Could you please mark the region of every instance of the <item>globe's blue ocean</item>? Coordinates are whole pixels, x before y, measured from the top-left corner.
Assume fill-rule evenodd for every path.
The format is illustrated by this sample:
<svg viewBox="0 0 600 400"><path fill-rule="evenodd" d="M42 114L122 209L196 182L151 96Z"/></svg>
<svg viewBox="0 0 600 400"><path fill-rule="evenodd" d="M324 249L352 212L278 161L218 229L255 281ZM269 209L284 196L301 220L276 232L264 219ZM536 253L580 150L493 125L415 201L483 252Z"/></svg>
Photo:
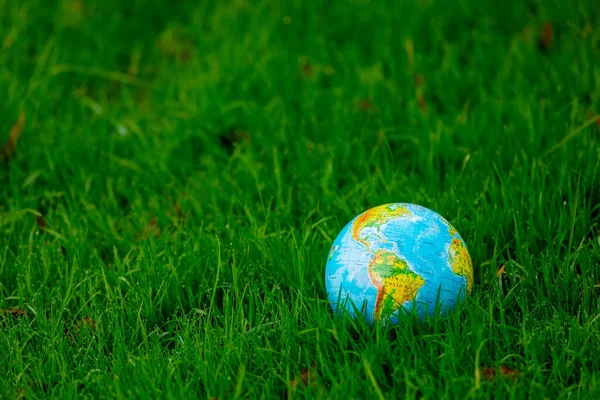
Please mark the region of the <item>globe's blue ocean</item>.
<svg viewBox="0 0 600 400"><path fill-rule="evenodd" d="M397 323L400 307L423 318L428 314L433 315L437 306L442 314L454 308L457 302L466 294L467 282L466 276L459 275L453 271L449 258L450 247L454 239L463 240L447 221L436 213L424 207L412 204L393 204L380 207L388 207L388 211L392 211L397 207L404 207L409 214L382 219L380 223L362 228L360 235L362 242L352 236L358 216L348 223L339 234L335 240L328 258L325 275L329 300L335 313L344 308L353 316L355 307L363 312L367 321L373 324L378 291L369 274L368 267L376 252L383 249L391 252L406 263L409 269L422 278L424 282L413 299L398 305L398 309L391 317L391 323Z"/></svg>

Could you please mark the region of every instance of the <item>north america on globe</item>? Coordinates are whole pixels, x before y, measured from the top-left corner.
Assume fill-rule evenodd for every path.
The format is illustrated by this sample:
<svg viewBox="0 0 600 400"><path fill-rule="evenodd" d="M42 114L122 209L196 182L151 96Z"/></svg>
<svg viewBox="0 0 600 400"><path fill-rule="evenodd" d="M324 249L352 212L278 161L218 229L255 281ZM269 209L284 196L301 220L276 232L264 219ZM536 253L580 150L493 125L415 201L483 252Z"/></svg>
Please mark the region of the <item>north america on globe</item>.
<svg viewBox="0 0 600 400"><path fill-rule="evenodd" d="M328 297L335 313L345 310L353 315L357 309L369 323L386 318L397 324L400 310L414 311L421 317L434 314L437 308L443 315L453 309L457 303L473 290L473 273L472 262L463 239L445 219L433 211L418 205L403 203L393 203L372 208L357 216L344 227L333 243L327 261L325 277Z"/></svg>

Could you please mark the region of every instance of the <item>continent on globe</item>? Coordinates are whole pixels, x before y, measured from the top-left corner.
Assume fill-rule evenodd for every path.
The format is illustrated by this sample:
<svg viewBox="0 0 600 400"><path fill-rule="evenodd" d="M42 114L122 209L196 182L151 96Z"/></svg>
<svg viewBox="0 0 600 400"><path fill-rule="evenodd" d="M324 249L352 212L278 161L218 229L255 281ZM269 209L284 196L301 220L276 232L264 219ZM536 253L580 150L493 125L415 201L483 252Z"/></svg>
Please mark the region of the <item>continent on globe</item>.
<svg viewBox="0 0 600 400"><path fill-rule="evenodd" d="M449 262L454 273L465 278L467 282L467 290L468 294L472 294L473 274L472 261L464 244L461 240L455 237L452 240L449 250Z"/></svg>
<svg viewBox="0 0 600 400"><path fill-rule="evenodd" d="M362 244L369 250L371 248L367 238L363 239L362 233L365 228L372 227L376 229L388 219L405 215L409 215L410 213L405 207L398 205L394 208L390 205L385 205L370 209L357 217L356 218L353 225L353 239Z"/></svg>
<svg viewBox="0 0 600 400"><path fill-rule="evenodd" d="M335 251L337 248L337 246L333 246L330 251L329 259L332 259Z"/></svg>
<svg viewBox="0 0 600 400"><path fill-rule="evenodd" d="M390 315L402 304L413 299L425 282L423 278L409 269L407 263L392 252L385 250L379 250L375 254L372 260L369 264L368 271L372 282L378 290L375 306L374 317L381 318L383 314Z"/></svg>

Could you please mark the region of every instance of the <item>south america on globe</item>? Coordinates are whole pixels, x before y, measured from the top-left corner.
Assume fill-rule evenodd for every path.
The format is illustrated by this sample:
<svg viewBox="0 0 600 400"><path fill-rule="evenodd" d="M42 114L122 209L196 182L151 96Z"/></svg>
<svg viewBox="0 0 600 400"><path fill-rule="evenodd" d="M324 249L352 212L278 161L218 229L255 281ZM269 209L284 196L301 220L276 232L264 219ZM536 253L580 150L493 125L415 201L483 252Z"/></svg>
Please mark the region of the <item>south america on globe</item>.
<svg viewBox="0 0 600 400"><path fill-rule="evenodd" d="M415 313L422 319L428 315L433 316L437 309L443 316L455 308L456 304L472 291L473 281L472 262L463 239L445 219L433 211L419 205L403 203L391 203L372 208L357 216L344 227L335 240L328 255L325 276L326 289L329 301L335 314L347 311L351 316L360 311L369 323L379 320L397 323L401 310Z"/></svg>

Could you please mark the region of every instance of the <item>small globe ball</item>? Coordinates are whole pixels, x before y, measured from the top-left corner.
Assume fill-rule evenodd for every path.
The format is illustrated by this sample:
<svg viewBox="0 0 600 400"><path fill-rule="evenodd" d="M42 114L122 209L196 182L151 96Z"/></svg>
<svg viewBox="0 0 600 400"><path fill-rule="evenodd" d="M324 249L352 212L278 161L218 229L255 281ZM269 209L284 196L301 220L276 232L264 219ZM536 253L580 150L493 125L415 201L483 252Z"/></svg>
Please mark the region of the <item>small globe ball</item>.
<svg viewBox="0 0 600 400"><path fill-rule="evenodd" d="M327 259L325 279L328 298L335 314L346 311L351 315L362 314L370 324L379 319L397 324L400 311L415 312L421 318L433 316L437 311L444 315L455 308L456 304L472 291L473 281L472 262L463 239L445 219L433 211L418 205L403 203L393 203L372 208L357 216L345 226L334 241Z"/></svg>

